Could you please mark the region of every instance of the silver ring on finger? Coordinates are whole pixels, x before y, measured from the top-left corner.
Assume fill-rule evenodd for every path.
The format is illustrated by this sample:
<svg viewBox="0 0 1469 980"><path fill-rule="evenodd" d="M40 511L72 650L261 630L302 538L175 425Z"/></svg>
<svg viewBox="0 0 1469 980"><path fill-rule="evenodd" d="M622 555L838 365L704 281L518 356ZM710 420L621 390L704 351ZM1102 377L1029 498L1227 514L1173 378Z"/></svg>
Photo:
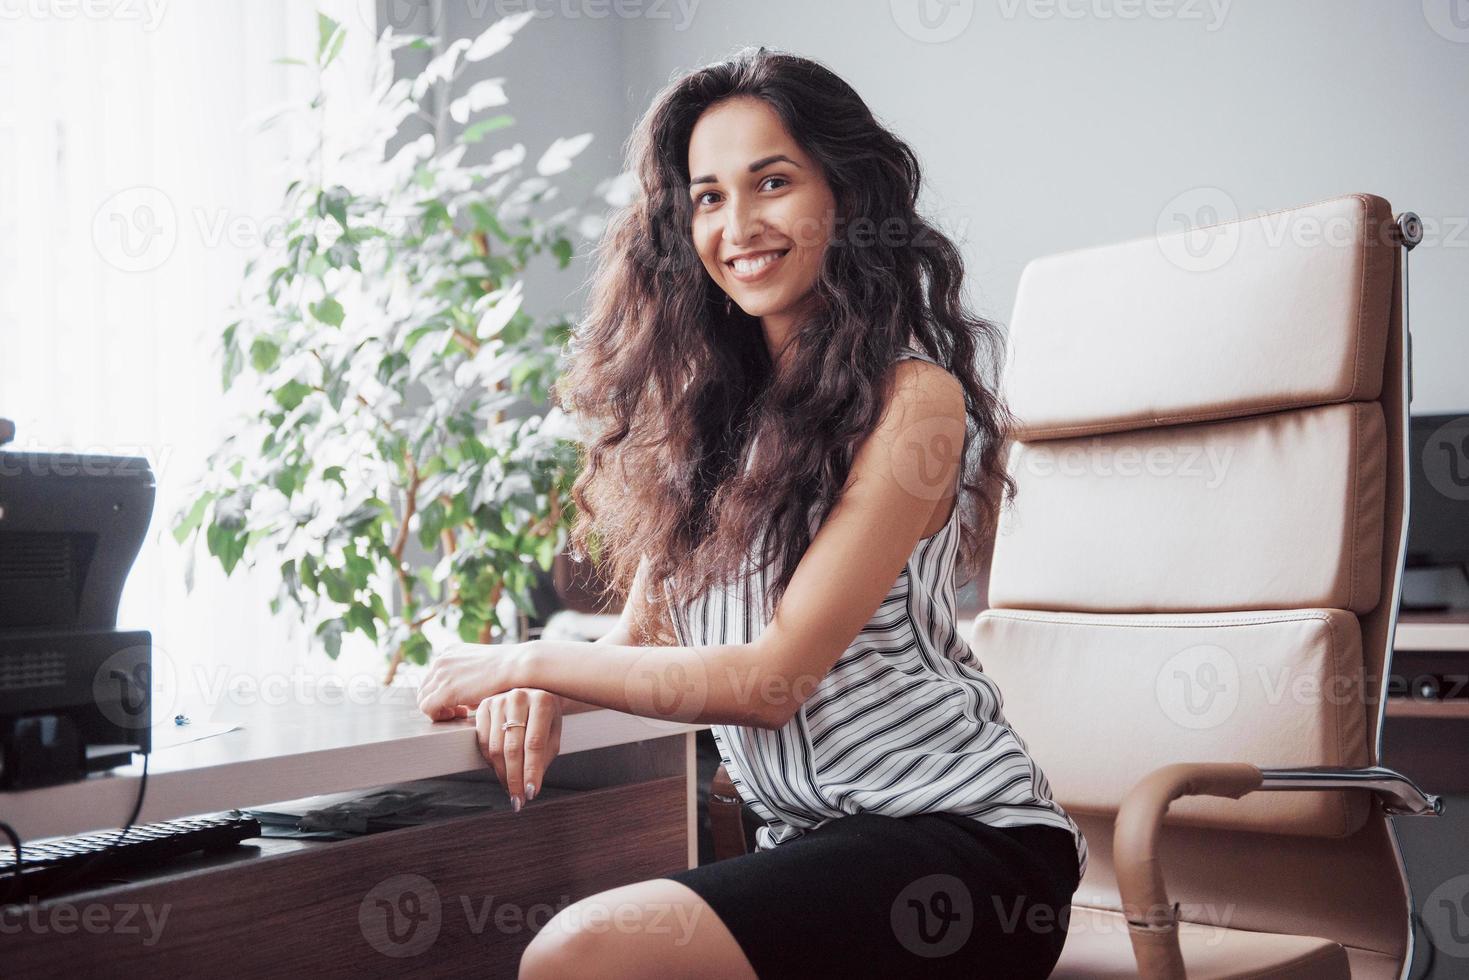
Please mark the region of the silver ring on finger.
<svg viewBox="0 0 1469 980"><path fill-rule="evenodd" d="M513 727L525 727L527 722L521 721L506 721L502 723L502 733Z"/></svg>

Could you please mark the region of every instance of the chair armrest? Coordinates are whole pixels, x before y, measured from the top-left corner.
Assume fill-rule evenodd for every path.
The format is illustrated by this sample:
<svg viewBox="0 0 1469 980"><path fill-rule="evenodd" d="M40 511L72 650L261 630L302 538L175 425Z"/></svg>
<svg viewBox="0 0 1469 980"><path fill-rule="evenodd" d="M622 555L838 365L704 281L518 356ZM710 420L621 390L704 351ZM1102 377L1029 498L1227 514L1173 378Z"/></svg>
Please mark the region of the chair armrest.
<svg viewBox="0 0 1469 980"><path fill-rule="evenodd" d="M1114 826L1114 863L1120 894L1140 977L1144 980L1185 980L1186 976L1177 934L1177 903L1169 903L1156 846L1165 813L1172 801L1187 796L1214 796L1236 798L1258 790L1364 789L1379 795L1388 814L1437 815L1444 811L1441 798L1424 793L1410 778L1383 766L1355 769L1330 766L1264 770L1246 763L1175 763L1155 769L1137 782L1125 795Z"/></svg>

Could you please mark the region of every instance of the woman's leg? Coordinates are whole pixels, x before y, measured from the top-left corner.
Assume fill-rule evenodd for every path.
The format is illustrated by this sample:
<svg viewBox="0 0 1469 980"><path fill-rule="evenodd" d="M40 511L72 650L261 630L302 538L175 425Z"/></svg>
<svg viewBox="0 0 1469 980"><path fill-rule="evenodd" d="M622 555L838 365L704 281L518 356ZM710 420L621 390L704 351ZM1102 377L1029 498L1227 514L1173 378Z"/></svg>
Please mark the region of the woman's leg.
<svg viewBox="0 0 1469 980"><path fill-rule="evenodd" d="M689 887L665 877L621 886L586 897L560 911L536 935L523 954L519 971L519 980L539 980L543 978L655 977L672 979L712 977L753 980L757 977L736 940L709 905Z"/></svg>

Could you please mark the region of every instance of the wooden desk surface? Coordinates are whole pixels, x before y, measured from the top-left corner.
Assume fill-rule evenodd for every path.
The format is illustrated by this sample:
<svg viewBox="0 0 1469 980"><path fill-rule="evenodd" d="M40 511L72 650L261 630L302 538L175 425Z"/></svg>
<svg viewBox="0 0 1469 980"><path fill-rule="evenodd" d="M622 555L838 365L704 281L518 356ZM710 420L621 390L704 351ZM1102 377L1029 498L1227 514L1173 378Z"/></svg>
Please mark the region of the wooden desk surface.
<svg viewBox="0 0 1469 980"><path fill-rule="evenodd" d="M158 750L150 758L146 791L139 823L379 786L486 767L477 747L472 718L435 723L417 711L413 688L399 687L376 691L369 700L345 696L339 703L222 705L210 721L237 723L241 729ZM66 835L122 826L133 807L142 769L140 763L65 785L0 793L0 812L23 839ZM703 725L664 722L580 703L563 717L561 755L699 730Z"/></svg>
<svg viewBox="0 0 1469 980"><path fill-rule="evenodd" d="M1469 612L1439 613L1402 612L1399 616L1396 633L1395 649L1407 651L1457 651L1469 654Z"/></svg>

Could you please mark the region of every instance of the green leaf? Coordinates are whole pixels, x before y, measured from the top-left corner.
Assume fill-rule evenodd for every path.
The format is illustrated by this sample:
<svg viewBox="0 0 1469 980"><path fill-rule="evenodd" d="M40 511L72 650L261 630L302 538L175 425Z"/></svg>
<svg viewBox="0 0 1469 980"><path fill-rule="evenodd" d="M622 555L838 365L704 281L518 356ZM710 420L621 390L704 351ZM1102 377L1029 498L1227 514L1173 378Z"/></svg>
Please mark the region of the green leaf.
<svg viewBox="0 0 1469 980"><path fill-rule="evenodd" d="M318 12L318 36L317 63L323 67L330 63L340 49L345 33L340 24L336 21L322 13Z"/></svg>
<svg viewBox="0 0 1469 980"><path fill-rule="evenodd" d="M188 512L176 525L173 530L173 535L178 543L182 544L189 535L201 525L205 511L209 503L213 500L215 495L213 491L208 491L199 497L194 503Z"/></svg>
<svg viewBox="0 0 1469 980"><path fill-rule="evenodd" d="M339 302L332 297L327 296L317 303L308 305L310 312L318 321L334 326L340 326L344 318L344 311Z"/></svg>
<svg viewBox="0 0 1469 980"><path fill-rule="evenodd" d="M477 143L490 133L514 124L514 118L507 114L501 114L496 116L478 121L465 128L458 138L459 142L467 144Z"/></svg>
<svg viewBox="0 0 1469 980"><path fill-rule="evenodd" d="M235 321L227 326L223 332L221 345L223 352L223 359L221 381L223 390L228 390L239 372L241 360L241 353L237 337L240 321Z"/></svg>
<svg viewBox="0 0 1469 980"><path fill-rule="evenodd" d="M252 367L258 372L263 373L270 371L277 363L280 353L280 347L271 339L264 337L258 337L252 342L250 350L250 358Z"/></svg>
<svg viewBox="0 0 1469 980"><path fill-rule="evenodd" d="M385 624L391 623L391 617L382 597L378 593L374 592L369 596L369 604L375 617L380 620Z"/></svg>
<svg viewBox="0 0 1469 980"><path fill-rule="evenodd" d="M559 550L556 545L556 536L549 534L542 538L537 548L537 561L542 571L549 571Z"/></svg>
<svg viewBox="0 0 1469 980"><path fill-rule="evenodd" d="M215 522L209 526L206 532L206 539L210 553L219 559L220 563L228 577L243 555L246 541L245 536Z"/></svg>
<svg viewBox="0 0 1469 980"><path fill-rule="evenodd" d="M278 304L280 296L280 289L282 282L289 282L293 271L288 267L281 267L272 271L267 287L267 299L271 305Z"/></svg>
<svg viewBox="0 0 1469 980"><path fill-rule="evenodd" d="M345 265L361 272L357 248L349 242L340 240L327 249L326 260L332 268L341 268Z"/></svg>
<svg viewBox="0 0 1469 980"><path fill-rule="evenodd" d="M316 633L322 639L328 656L334 660L339 657L341 646L341 640L345 627L344 621L340 618L334 618L323 621L317 628Z"/></svg>
<svg viewBox="0 0 1469 980"><path fill-rule="evenodd" d="M333 601L344 604L352 601L353 590L351 584L341 570L327 566L321 570L321 580L325 587L329 598Z"/></svg>
<svg viewBox="0 0 1469 980"><path fill-rule="evenodd" d="M292 380L272 391L272 395L279 405L288 411L292 411L297 408L313 389L308 385L296 380Z"/></svg>
<svg viewBox="0 0 1469 980"><path fill-rule="evenodd" d="M351 199L351 192L344 187L336 186L324 190L319 194L317 202L318 214L324 217L329 216L335 219L344 232L348 231L347 216L347 206Z"/></svg>
<svg viewBox="0 0 1469 980"><path fill-rule="evenodd" d="M425 233L430 233L441 227L452 227L453 221L444 203L437 199L432 199L422 204L422 219Z"/></svg>
<svg viewBox="0 0 1469 980"><path fill-rule="evenodd" d="M319 581L317 559L312 555L304 555L300 564L300 575L303 585L314 593L318 591Z"/></svg>
<svg viewBox="0 0 1469 980"><path fill-rule="evenodd" d="M426 663L432 650L432 643L420 632L412 632L403 645L404 659L411 663L422 665Z"/></svg>
<svg viewBox="0 0 1469 980"><path fill-rule="evenodd" d="M275 472L270 482L285 496L290 497L294 495L302 481L295 467L287 466Z"/></svg>
<svg viewBox="0 0 1469 980"><path fill-rule="evenodd" d="M281 564L280 571L284 588L299 602L299 592L301 584L300 576L294 559L289 559Z"/></svg>
<svg viewBox="0 0 1469 980"><path fill-rule="evenodd" d="M366 587L373 570L373 565L370 559L357 554L354 548L348 548L345 553L346 574L360 587Z"/></svg>
<svg viewBox="0 0 1469 980"><path fill-rule="evenodd" d="M344 616L344 621L348 629L360 630L376 642L377 639L377 631L372 610L366 605L360 602L354 602Z"/></svg>

